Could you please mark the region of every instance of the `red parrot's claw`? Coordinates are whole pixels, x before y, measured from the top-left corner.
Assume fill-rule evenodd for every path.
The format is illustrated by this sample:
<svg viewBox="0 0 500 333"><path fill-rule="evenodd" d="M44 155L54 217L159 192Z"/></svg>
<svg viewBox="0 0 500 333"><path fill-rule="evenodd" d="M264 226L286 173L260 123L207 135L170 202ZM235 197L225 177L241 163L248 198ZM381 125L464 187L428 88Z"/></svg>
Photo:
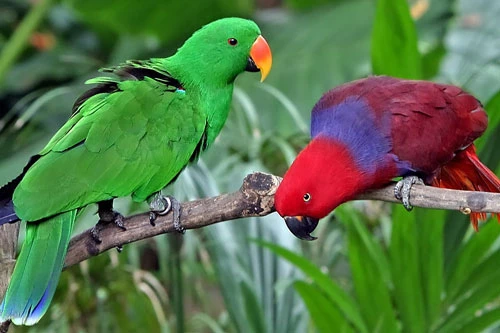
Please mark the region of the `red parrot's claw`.
<svg viewBox="0 0 500 333"><path fill-rule="evenodd" d="M412 211L413 207L410 203L410 195L411 189L414 184L424 184L423 180L417 176L407 176L396 183L394 190L394 194L397 199L402 201L403 205L407 211Z"/></svg>

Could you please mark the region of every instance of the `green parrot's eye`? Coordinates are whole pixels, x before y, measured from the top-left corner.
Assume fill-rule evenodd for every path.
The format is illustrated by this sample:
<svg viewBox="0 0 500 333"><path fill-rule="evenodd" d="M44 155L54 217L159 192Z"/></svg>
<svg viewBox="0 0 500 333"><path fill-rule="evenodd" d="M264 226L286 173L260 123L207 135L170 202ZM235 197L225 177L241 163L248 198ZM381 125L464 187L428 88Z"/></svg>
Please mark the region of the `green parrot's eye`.
<svg viewBox="0 0 500 333"><path fill-rule="evenodd" d="M229 38L228 41L229 44L233 46L237 45L238 41L234 38Z"/></svg>
<svg viewBox="0 0 500 333"><path fill-rule="evenodd" d="M307 202L311 200L311 196L310 193L305 193L303 197L303 199L306 203Z"/></svg>

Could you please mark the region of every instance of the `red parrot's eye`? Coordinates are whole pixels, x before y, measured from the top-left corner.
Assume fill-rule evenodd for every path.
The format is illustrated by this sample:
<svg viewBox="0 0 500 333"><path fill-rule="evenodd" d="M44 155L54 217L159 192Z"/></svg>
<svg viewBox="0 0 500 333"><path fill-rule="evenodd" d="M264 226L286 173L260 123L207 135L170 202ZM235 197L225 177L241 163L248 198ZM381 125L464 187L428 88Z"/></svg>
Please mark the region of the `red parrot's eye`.
<svg viewBox="0 0 500 333"><path fill-rule="evenodd" d="M309 193L305 193L303 197L303 199L306 203L307 202L311 200L311 195Z"/></svg>
<svg viewBox="0 0 500 333"><path fill-rule="evenodd" d="M234 38L229 38L228 40L228 44L232 45L233 46L237 45L238 41Z"/></svg>

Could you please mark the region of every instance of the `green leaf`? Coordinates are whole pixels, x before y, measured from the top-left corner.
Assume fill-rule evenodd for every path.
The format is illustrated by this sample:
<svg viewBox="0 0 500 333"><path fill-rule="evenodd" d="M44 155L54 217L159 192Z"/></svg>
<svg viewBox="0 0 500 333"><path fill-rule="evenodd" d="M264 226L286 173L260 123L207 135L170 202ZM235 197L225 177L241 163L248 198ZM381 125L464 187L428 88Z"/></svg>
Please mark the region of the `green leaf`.
<svg viewBox="0 0 500 333"><path fill-rule="evenodd" d="M389 249L394 285L394 295L404 328L411 328L415 332L424 332L429 325L426 316L425 303L426 295L435 309L435 292L438 296L438 309L439 305L440 288L437 292L432 286L433 281L429 279L437 273L441 272L440 280L442 280L442 267L437 267L427 255L437 255L442 258L442 248L436 251L431 241L437 239L426 234L432 228L429 224L437 221L425 221L419 217L424 216L427 212L417 209L410 213L399 205L393 210L391 243ZM440 287L442 283L438 280L436 287ZM421 248L426 246L431 246L431 248ZM438 272L432 272L436 268Z"/></svg>
<svg viewBox="0 0 500 333"><path fill-rule="evenodd" d="M474 317L478 312L486 309L490 302L494 301L500 293L500 285L498 282L500 278L500 271L497 271L490 275L479 284L474 284L470 286L470 290L464 289L460 300L457 304L453 304L449 306L448 311L452 310L450 315L445 319L442 325L438 328L440 332L455 332L457 328L461 327L467 320Z"/></svg>
<svg viewBox="0 0 500 333"><path fill-rule="evenodd" d="M483 311L477 316L472 317L471 320L466 323L462 326L453 332L459 333L482 332L493 324L498 323L498 319L500 318L500 308L496 308L488 311Z"/></svg>
<svg viewBox="0 0 500 333"><path fill-rule="evenodd" d="M417 36L414 22L410 14L407 0L377 0L375 21L372 34L371 54L372 62L372 69L374 74L382 74L411 79L418 79L422 78L422 61L417 44Z"/></svg>
<svg viewBox="0 0 500 333"><path fill-rule="evenodd" d="M346 0L285 0L286 6L296 10L307 10L316 7L320 6L324 6L325 4L334 3L345 1Z"/></svg>
<svg viewBox="0 0 500 333"><path fill-rule="evenodd" d="M453 309L446 319L441 324L443 330L455 331L455 328L462 326L464 322L477 315L478 311L483 312L489 305L489 303L495 300L500 292L500 285L497 283L500 278L500 272L497 268L500 257L500 250L498 249L483 260L478 256L477 261L478 265L471 269L467 276L463 276L463 282L457 289L461 291L454 299L453 303L446 304L448 309ZM490 222L489 224L495 225L497 229L500 229L495 222ZM484 247L485 254L489 251L489 247ZM482 229L481 233L491 231ZM472 235L473 238L478 235Z"/></svg>
<svg viewBox="0 0 500 333"><path fill-rule="evenodd" d="M444 245L443 240L446 211L442 210L417 209L411 214L415 214L416 221L418 252L421 280L421 285L425 315L427 324L426 329L427 331L440 316L442 292L443 288L444 274Z"/></svg>
<svg viewBox="0 0 500 333"><path fill-rule="evenodd" d="M241 281L240 286L241 290L244 301L244 309L248 316L248 326L249 332L266 332L266 327L261 309L262 307L259 302L256 296L256 292L250 287L246 281Z"/></svg>
<svg viewBox="0 0 500 333"><path fill-rule="evenodd" d="M455 17L460 19L451 20L445 40L445 47L447 51L440 68L440 78L463 87L481 101L486 102L500 90L500 82L498 78L500 74L500 48L496 45L500 37L500 30L495 24L500 12L500 2L495 1L457 0L453 10Z"/></svg>
<svg viewBox="0 0 500 333"><path fill-rule="evenodd" d="M362 222L358 211L354 209L349 205L344 205L339 207L335 210L335 214L339 219L345 223L354 223L354 227L360 228L359 235L361 237L363 245L367 247L365 255L370 257L370 259L376 263L376 266L380 268L380 276L386 285L392 285L392 280L389 262L387 257L381 246L376 242L372 234L368 232L366 232Z"/></svg>
<svg viewBox="0 0 500 333"><path fill-rule="evenodd" d="M65 2L71 6L88 22L98 29L105 31L112 31L118 34L153 35L164 41L175 41L185 39L187 30L193 32L205 24L218 18L229 16L235 16L248 17L253 11L253 3L249 0L232 1L230 5L222 0L190 1L186 2L171 0L160 1L152 0L144 0L139 4L132 0L119 0L108 1L104 7L99 0L88 0L84 1L66 0Z"/></svg>
<svg viewBox="0 0 500 333"><path fill-rule="evenodd" d="M445 304L453 304L458 296L459 297L463 292L463 287L464 283L469 277L473 271L481 262L487 253L492 244L493 244L500 234L500 226L496 223L490 222L483 226L478 233L473 234L464 245L462 245L458 253L450 267L446 277L446 291Z"/></svg>
<svg viewBox="0 0 500 333"><path fill-rule="evenodd" d="M302 298L308 309L314 324L320 332L330 333L335 328L335 332L353 332L353 331L345 317L332 303L316 286L307 283L303 281L296 281L293 285Z"/></svg>
<svg viewBox="0 0 500 333"><path fill-rule="evenodd" d="M463 283L459 289L463 291L475 289L479 286L483 285L487 285L492 276L498 273L498 264L500 261L500 250L496 250L498 251L493 252L474 269Z"/></svg>
<svg viewBox="0 0 500 333"><path fill-rule="evenodd" d="M485 109L488 113L488 127L484 134L478 139L474 142L479 152L481 151L484 146L486 142L488 142L494 132L497 132L497 128L500 124L500 112L497 111L500 110L500 90L485 104Z"/></svg>
<svg viewBox="0 0 500 333"><path fill-rule="evenodd" d="M362 318L361 317L357 306L352 298L324 273L312 263L305 258L295 253L284 248L271 243L255 240L256 243L269 249L283 258L287 260L303 271L306 275L314 281L318 286L339 309L346 318L348 320L353 324L357 331L362 332L369 332Z"/></svg>
<svg viewBox="0 0 500 333"><path fill-rule="evenodd" d="M383 278L387 273L387 266L381 266L377 263L383 262L384 258L379 258L381 251L380 247L370 235L367 229L357 216L357 214L352 214L350 219L343 221L347 229L348 243L348 251L353 280L359 306L361 312L370 332L397 332L399 331L395 313L392 304L390 293L390 287ZM369 251L374 248L379 248L375 251Z"/></svg>
<svg viewBox="0 0 500 333"><path fill-rule="evenodd" d="M445 49L443 44L440 43L434 47L431 51L423 55L422 56L422 79L431 79L436 76L439 71L440 65L442 60L446 53L446 49Z"/></svg>

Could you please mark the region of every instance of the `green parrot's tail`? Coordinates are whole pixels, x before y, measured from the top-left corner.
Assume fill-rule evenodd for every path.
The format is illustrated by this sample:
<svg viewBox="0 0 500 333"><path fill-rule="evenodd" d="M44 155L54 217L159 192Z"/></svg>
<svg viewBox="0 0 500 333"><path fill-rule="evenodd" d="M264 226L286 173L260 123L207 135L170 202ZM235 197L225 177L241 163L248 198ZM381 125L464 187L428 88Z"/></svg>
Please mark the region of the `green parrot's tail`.
<svg viewBox="0 0 500 333"><path fill-rule="evenodd" d="M26 229L26 237L19 256L4 299L0 306L0 322L10 320L17 325L32 325L38 322L47 310L55 292L63 266L65 257L76 217L77 211L73 210L55 216L37 223L29 222Z"/></svg>

